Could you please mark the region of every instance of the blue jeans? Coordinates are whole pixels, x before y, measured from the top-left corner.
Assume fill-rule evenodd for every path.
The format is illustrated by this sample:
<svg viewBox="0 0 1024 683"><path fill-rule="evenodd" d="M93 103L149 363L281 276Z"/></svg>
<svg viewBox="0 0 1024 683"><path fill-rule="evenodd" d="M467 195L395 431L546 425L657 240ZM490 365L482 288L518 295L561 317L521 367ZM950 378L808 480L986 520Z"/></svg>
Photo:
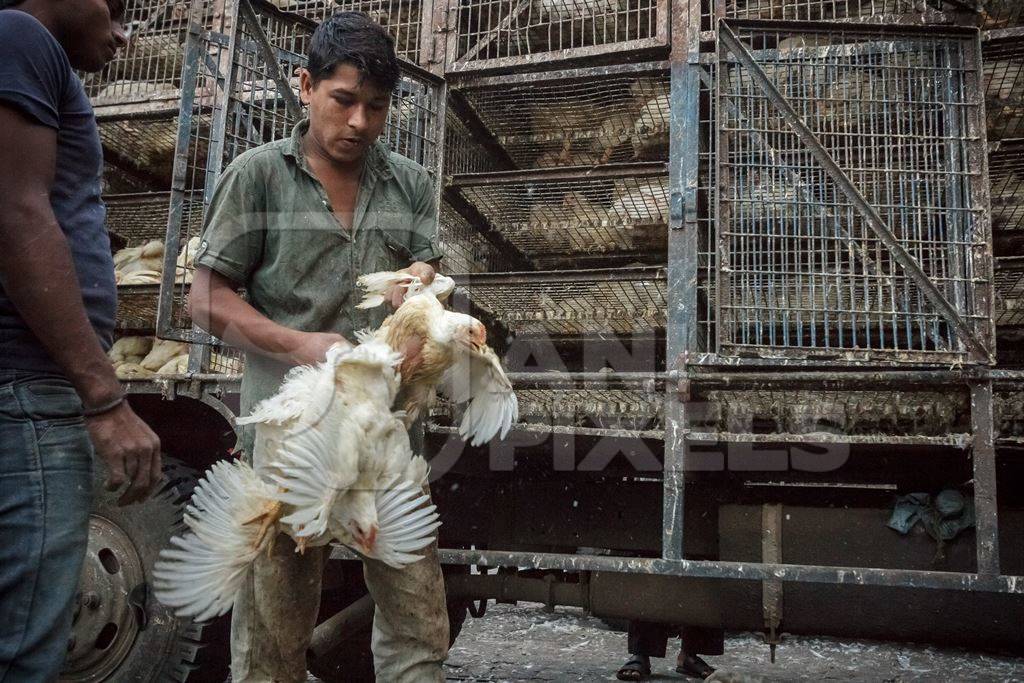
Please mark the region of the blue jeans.
<svg viewBox="0 0 1024 683"><path fill-rule="evenodd" d="M57 678L67 651L76 591L88 538L88 521L92 495L92 446L81 413L83 407L73 387L62 377L0 369L0 683L43 682Z"/></svg>

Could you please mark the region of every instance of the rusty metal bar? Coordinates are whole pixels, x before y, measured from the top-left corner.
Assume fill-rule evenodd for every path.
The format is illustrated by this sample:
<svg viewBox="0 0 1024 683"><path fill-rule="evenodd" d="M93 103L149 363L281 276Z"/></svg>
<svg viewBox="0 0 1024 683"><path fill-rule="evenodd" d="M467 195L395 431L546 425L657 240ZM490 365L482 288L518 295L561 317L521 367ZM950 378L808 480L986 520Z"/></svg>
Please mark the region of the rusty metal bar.
<svg viewBox="0 0 1024 683"><path fill-rule="evenodd" d="M698 345L697 298L698 257L697 192L699 179L700 79L699 50L700 2L692 0L671 13L671 29L672 43L670 57L669 217L667 267L666 370L686 374L688 356ZM682 560L684 552L685 467L689 445L685 437L686 403L677 391L666 388L664 409L665 437L662 496L662 558L669 560Z"/></svg>
<svg viewBox="0 0 1024 683"><path fill-rule="evenodd" d="M586 166L504 171L485 173L459 174L451 176L451 185L457 187L494 186L520 184L524 182L570 181L615 179L645 177L663 177L668 169L664 162L634 162L590 167Z"/></svg>
<svg viewBox="0 0 1024 683"><path fill-rule="evenodd" d="M458 286L469 287L477 285L504 285L513 286L518 283L568 283L606 281L610 282L633 281L646 281L665 278L665 268L661 266L639 266L635 267L611 268L569 271L491 272L461 274L453 276Z"/></svg>
<svg viewBox="0 0 1024 683"><path fill-rule="evenodd" d="M803 434L783 433L747 433L714 431L710 432L684 430L685 438L692 443L721 443L818 444L832 443L839 444L876 444L934 446L947 447L965 450L971 446L972 436L968 433L953 433L941 436L910 436L883 434L834 434L830 432L819 432Z"/></svg>
<svg viewBox="0 0 1024 683"><path fill-rule="evenodd" d="M515 423L511 429L515 432L595 437L664 440L664 430L641 430L587 427L538 423ZM429 424L427 430L433 433L454 435L459 433L458 428L434 424Z"/></svg>
<svg viewBox="0 0 1024 683"><path fill-rule="evenodd" d="M732 31L727 22L721 21L719 25L721 43L730 50L748 71L761 90L844 194L864 218L866 223L907 273L911 275L922 292L957 331L962 341L985 361L989 362L993 360L987 347L977 336L975 332L901 244L872 205L868 202L804 122L799 115L766 75L748 50Z"/></svg>
<svg viewBox="0 0 1024 683"><path fill-rule="evenodd" d="M482 567L517 567L523 569L552 569L573 572L594 571L756 581L773 580L848 585L901 587L1024 594L1024 576L999 576L965 573L898 569L842 567L701 560L670 560L666 559L485 550L443 549L439 553L443 564L475 565ZM349 551L334 551L331 558L346 559L354 556Z"/></svg>
<svg viewBox="0 0 1024 683"><path fill-rule="evenodd" d="M661 73L670 68L671 62L662 60L651 62L634 62L547 71L503 74L499 76L482 76L462 74L454 74L452 79L453 87L460 89L469 89L502 87L512 85L531 85L539 83L550 84L554 83L584 81L619 75L628 76L638 76L649 73Z"/></svg>
<svg viewBox="0 0 1024 683"><path fill-rule="evenodd" d="M994 443L994 427L992 386L989 381L971 385L971 419L973 435L972 450L976 536L977 572L984 575L999 575L999 545L996 458Z"/></svg>
<svg viewBox="0 0 1024 683"><path fill-rule="evenodd" d="M619 59L625 59L625 55L629 54L637 57L658 52L663 53L665 46L663 41L656 37L589 46L566 48L557 52L558 61L582 61L591 58L614 54ZM483 73L491 73L514 69L526 69L553 62L550 54L541 52L532 54L471 61L464 61L460 58L455 58L448 68L447 75L470 72Z"/></svg>

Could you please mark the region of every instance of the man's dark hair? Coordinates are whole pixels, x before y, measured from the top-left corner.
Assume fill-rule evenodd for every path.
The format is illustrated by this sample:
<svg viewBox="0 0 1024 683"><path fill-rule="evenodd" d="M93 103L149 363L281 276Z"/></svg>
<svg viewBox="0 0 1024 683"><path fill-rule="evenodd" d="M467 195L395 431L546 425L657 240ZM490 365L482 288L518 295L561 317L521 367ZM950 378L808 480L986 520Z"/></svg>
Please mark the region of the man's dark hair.
<svg viewBox="0 0 1024 683"><path fill-rule="evenodd" d="M313 33L308 58L308 69L314 84L330 76L336 67L345 63L353 64L374 86L390 94L396 87L401 77L393 39L384 28L360 12L345 11L336 13L321 23Z"/></svg>

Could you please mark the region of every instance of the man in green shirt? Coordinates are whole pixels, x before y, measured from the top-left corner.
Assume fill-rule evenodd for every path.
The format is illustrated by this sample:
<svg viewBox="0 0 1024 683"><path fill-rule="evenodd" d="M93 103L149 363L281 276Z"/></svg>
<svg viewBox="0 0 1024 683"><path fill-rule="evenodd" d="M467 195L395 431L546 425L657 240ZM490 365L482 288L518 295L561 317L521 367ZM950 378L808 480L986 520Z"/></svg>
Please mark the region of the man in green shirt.
<svg viewBox="0 0 1024 683"><path fill-rule="evenodd" d="M348 342L359 329L380 325L385 312L355 309L361 297L355 278L364 273L405 268L430 282L441 253L436 242L436 208L432 181L423 167L388 150L379 139L400 74L392 40L385 30L360 13L341 12L323 22L312 36L308 66L300 75L301 97L310 117L297 125L291 137L261 146L238 157L222 174L209 210L191 296L191 313L197 325L247 352L241 391L241 414L248 414L256 403L274 394L290 367L322 361L331 344ZM232 675L234 681L306 681L305 657L318 609L326 548L308 549L300 556L288 536L280 535L270 556L257 559L252 578L235 602L232 625ZM435 545L428 549L424 559L398 571L371 559L364 562L364 575L375 604L373 647L378 680L393 682L441 681L449 634L443 583ZM255 439L248 428L241 433L240 447L251 458ZM247 301L236 292L244 287Z"/></svg>

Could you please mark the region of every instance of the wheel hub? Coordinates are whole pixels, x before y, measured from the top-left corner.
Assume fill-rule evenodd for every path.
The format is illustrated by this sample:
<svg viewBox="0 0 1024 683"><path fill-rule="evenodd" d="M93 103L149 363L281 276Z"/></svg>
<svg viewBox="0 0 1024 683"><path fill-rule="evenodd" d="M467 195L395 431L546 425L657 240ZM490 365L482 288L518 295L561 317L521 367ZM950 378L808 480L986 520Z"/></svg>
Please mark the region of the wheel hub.
<svg viewBox="0 0 1024 683"><path fill-rule="evenodd" d="M105 679L115 670L128 653L139 629L139 624L144 615L138 606L133 606L130 596L144 581L143 564L129 537L118 525L103 517L91 515L89 525L89 540L76 601L71 640L61 679L67 681L100 681Z"/></svg>

